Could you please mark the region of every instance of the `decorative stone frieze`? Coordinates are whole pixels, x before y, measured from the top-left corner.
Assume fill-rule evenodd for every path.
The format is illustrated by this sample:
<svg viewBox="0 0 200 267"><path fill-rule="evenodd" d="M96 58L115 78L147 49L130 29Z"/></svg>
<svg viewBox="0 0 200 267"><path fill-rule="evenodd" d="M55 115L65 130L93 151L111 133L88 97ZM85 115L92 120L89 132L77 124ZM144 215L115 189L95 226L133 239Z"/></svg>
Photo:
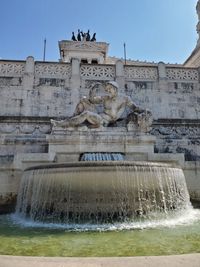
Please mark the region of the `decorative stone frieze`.
<svg viewBox="0 0 200 267"><path fill-rule="evenodd" d="M36 132L41 134L45 134L49 133L51 128L50 125L46 125L30 124L17 124L1 123L0 126L0 133L5 134L32 134L36 133Z"/></svg>
<svg viewBox="0 0 200 267"><path fill-rule="evenodd" d="M151 132L154 136L170 137L174 139L188 138L195 138L200 137L200 126L195 126L197 125L192 126L188 125L177 126L173 125L169 126L163 126L159 125L161 126L154 126Z"/></svg>
<svg viewBox="0 0 200 267"><path fill-rule="evenodd" d="M125 66L125 79L132 80L142 79L149 80L157 80L158 78L158 71L157 67L148 67L132 66Z"/></svg>
<svg viewBox="0 0 200 267"><path fill-rule="evenodd" d="M80 52L87 51L98 51L106 53L108 48L108 44L104 42L93 42L83 41L77 42L66 40L62 40L64 41L60 41L59 44L60 49L63 49L69 51L82 51Z"/></svg>
<svg viewBox="0 0 200 267"><path fill-rule="evenodd" d="M25 62L15 62L10 61L8 62L4 61L0 61L0 76L8 76L15 77L22 76L24 72L25 68Z"/></svg>
<svg viewBox="0 0 200 267"><path fill-rule="evenodd" d="M194 81L198 81L199 78L198 71L197 69L179 68L171 68L167 67L166 69L166 73L167 79L172 80L185 80Z"/></svg>
<svg viewBox="0 0 200 267"><path fill-rule="evenodd" d="M41 77L61 77L69 77L71 74L71 66L70 64L52 63L42 63L36 62L35 69L35 75Z"/></svg>
<svg viewBox="0 0 200 267"><path fill-rule="evenodd" d="M160 153L173 153L171 154L180 153L184 153L186 161L200 161L200 125L198 121L192 123L188 121L178 122L175 120L169 120L168 123L162 122L155 122L152 129L150 133L156 137L155 152Z"/></svg>
<svg viewBox="0 0 200 267"><path fill-rule="evenodd" d="M115 75L115 66L101 65L100 66L94 65L81 65L80 73L81 77L83 77L89 79L109 80L110 80L114 79Z"/></svg>

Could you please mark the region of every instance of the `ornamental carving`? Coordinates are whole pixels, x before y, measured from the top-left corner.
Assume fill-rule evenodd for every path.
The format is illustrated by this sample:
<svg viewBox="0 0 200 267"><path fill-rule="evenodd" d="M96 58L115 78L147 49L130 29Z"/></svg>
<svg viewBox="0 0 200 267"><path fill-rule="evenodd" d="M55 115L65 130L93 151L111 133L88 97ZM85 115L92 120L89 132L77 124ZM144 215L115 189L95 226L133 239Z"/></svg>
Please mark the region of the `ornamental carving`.
<svg viewBox="0 0 200 267"><path fill-rule="evenodd" d="M34 133L42 134L46 134L50 132L50 125L34 124L23 124L4 123L0 124L0 133L5 134L36 134Z"/></svg>
<svg viewBox="0 0 200 267"><path fill-rule="evenodd" d="M68 50L75 51L90 51L94 52L94 51L106 53L106 52L108 48L108 44L104 42L88 42L80 41L82 42L66 41L60 41L59 44L61 50L65 50L70 51Z"/></svg>
<svg viewBox="0 0 200 267"><path fill-rule="evenodd" d="M25 66L25 62L0 62L0 75L11 76L21 76L24 72Z"/></svg>
<svg viewBox="0 0 200 267"><path fill-rule="evenodd" d="M153 80L157 80L158 78L158 72L157 67L149 67L131 66L126 66L125 69L125 78L128 79L140 79Z"/></svg>
<svg viewBox="0 0 200 267"><path fill-rule="evenodd" d="M189 124L181 125L182 124L176 125L165 125L167 126L159 125L154 125L154 126L150 133L156 136L156 142L155 151L158 153L184 153L185 159L187 161L193 161L200 160L200 151L198 147L200 144L199 140L200 134L200 125L194 123L193 125Z"/></svg>
<svg viewBox="0 0 200 267"><path fill-rule="evenodd" d="M189 80L198 81L198 71L195 69L178 68L166 68L166 77L171 80Z"/></svg>
<svg viewBox="0 0 200 267"><path fill-rule="evenodd" d="M154 126L152 130L151 129L151 134L156 135L154 136L165 138L180 139L184 137L190 138L199 137L200 137L200 127L196 126L184 125L186 126Z"/></svg>
<svg viewBox="0 0 200 267"><path fill-rule="evenodd" d="M82 42L80 43L76 43L72 45L72 48L76 50L77 49L86 50L89 51L87 50L95 51L93 50L100 51L104 50L105 46L106 45L101 46L93 44L95 43L90 44Z"/></svg>
<svg viewBox="0 0 200 267"><path fill-rule="evenodd" d="M115 66L96 66L82 65L80 71L82 77L86 77L90 79L101 79L112 80L115 76Z"/></svg>
<svg viewBox="0 0 200 267"><path fill-rule="evenodd" d="M44 78L45 74L47 76L51 75L49 76L69 77L71 74L71 65L69 64L51 63L36 63L35 70L35 74L39 76L43 76Z"/></svg>

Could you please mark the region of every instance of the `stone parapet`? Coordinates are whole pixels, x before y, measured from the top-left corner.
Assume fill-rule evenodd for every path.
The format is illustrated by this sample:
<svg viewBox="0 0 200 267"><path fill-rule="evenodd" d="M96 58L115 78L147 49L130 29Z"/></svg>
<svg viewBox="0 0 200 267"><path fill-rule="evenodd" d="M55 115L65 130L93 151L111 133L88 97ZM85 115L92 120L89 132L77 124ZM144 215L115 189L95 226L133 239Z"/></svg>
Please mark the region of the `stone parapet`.
<svg viewBox="0 0 200 267"><path fill-rule="evenodd" d="M89 78L93 76L98 77L98 73L103 72L103 69L110 66L114 68L114 72L110 68L111 76L108 78L115 78L115 75L120 77L124 76L125 79L130 80L155 80L165 77L169 80L195 81L199 81L199 77L198 68L192 67L184 67L184 65L178 65L166 64L161 62L157 64L152 65L144 64L128 65L124 66L123 60L119 60L114 64L107 64L103 63L99 64L82 64L82 68L80 74L82 77L86 76ZM80 59L73 56L69 63L63 62L54 62L34 61L34 57L28 56L26 61L0 60L0 77L17 77L22 76L26 73L32 73L35 77L48 78L67 78L71 76L72 72L72 67L71 63L73 59L77 59L81 63ZM90 70L86 68L87 65L90 66Z"/></svg>

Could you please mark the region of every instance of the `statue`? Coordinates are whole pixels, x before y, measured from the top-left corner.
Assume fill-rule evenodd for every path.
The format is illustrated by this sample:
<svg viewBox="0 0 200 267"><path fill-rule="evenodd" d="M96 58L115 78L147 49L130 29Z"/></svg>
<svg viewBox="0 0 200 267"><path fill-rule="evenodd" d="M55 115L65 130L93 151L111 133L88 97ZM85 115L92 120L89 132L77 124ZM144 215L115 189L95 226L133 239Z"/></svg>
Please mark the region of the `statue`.
<svg viewBox="0 0 200 267"><path fill-rule="evenodd" d="M147 133L152 129L153 118L151 112L147 110L141 110L140 112L134 113L133 112L128 115L127 118L127 127L129 130L136 129L137 129L142 132Z"/></svg>
<svg viewBox="0 0 200 267"><path fill-rule="evenodd" d="M152 119L151 112L139 108L131 99L131 98L123 94L118 94L118 85L115 81L111 81L106 83L105 89L105 94L101 96L96 94L96 88L101 85L100 83L96 83L91 89L89 94L89 98L84 97L78 104L72 117L65 120L59 121L51 120L52 126L59 126L67 128L70 127L78 127L84 124L88 124L88 127L92 128L107 127L111 124L114 124L118 119L122 118L122 114L124 113L126 108L130 108L131 112L126 119L127 119L127 125L135 124L140 130L147 132L149 129L149 125L152 124ZM103 105L103 111L100 113L98 113L97 108L98 103Z"/></svg>
<svg viewBox="0 0 200 267"><path fill-rule="evenodd" d="M88 29L88 32L86 34L86 41L90 41L90 31Z"/></svg>
<svg viewBox="0 0 200 267"><path fill-rule="evenodd" d="M94 33L91 39L91 43L92 42L96 41L96 33Z"/></svg>
<svg viewBox="0 0 200 267"><path fill-rule="evenodd" d="M78 29L77 40L80 41L81 41L81 34L80 29Z"/></svg>
<svg viewBox="0 0 200 267"><path fill-rule="evenodd" d="M97 113L96 106L93 102L92 95L92 91L90 91L89 96L89 98L83 97L77 105L74 112L73 116L64 120L59 121L53 120L51 120L51 122L54 127L58 126L59 127L64 127L66 128L80 126L82 123L87 122L90 124L91 128L96 128L100 127L102 123L102 119L100 115Z"/></svg>
<svg viewBox="0 0 200 267"><path fill-rule="evenodd" d="M82 41L86 41L86 33L85 33L82 31L81 30Z"/></svg>
<svg viewBox="0 0 200 267"><path fill-rule="evenodd" d="M94 94L94 90L92 90L92 94L91 95L93 103L99 104L103 104L103 113L100 114L102 118L104 127L109 125L107 124L113 123L119 119L124 112L126 107L128 107L133 111L139 110L139 109L128 96L118 94L118 85L115 81L106 82L105 91L107 94L102 96L95 96Z"/></svg>
<svg viewBox="0 0 200 267"><path fill-rule="evenodd" d="M92 42L96 41L96 33L93 34L92 39L90 35L90 31L89 29L86 33L82 31L81 32L79 28L78 31L77 37L76 38L74 32L72 32L72 35L71 40L74 41L92 41Z"/></svg>
<svg viewBox="0 0 200 267"><path fill-rule="evenodd" d="M72 38L70 38L74 41L77 41L76 38L74 34L74 32L72 32Z"/></svg>

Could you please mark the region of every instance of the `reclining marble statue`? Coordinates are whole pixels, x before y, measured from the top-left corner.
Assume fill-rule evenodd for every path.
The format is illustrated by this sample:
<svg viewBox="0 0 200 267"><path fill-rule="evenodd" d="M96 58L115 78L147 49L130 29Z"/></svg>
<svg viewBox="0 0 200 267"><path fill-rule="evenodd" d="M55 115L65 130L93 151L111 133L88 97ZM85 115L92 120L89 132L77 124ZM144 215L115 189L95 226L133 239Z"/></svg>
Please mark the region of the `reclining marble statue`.
<svg viewBox="0 0 200 267"><path fill-rule="evenodd" d="M51 120L52 126L57 127L74 128L82 125L85 123L89 124L91 128L106 127L114 123L121 118L127 107L132 112L126 117L127 124L134 123L145 131L148 131L148 129L152 123L152 116L150 111L139 108L131 99L130 97L124 94L118 94L119 87L116 81L110 81L106 83L105 89L105 94L100 96L96 94L96 88L99 86L103 86L99 83L96 83L92 88L89 93L89 98L83 97L77 105L73 116L64 120L56 121L58 120ZM99 113L97 110L97 105L102 103L103 107L103 111Z"/></svg>

